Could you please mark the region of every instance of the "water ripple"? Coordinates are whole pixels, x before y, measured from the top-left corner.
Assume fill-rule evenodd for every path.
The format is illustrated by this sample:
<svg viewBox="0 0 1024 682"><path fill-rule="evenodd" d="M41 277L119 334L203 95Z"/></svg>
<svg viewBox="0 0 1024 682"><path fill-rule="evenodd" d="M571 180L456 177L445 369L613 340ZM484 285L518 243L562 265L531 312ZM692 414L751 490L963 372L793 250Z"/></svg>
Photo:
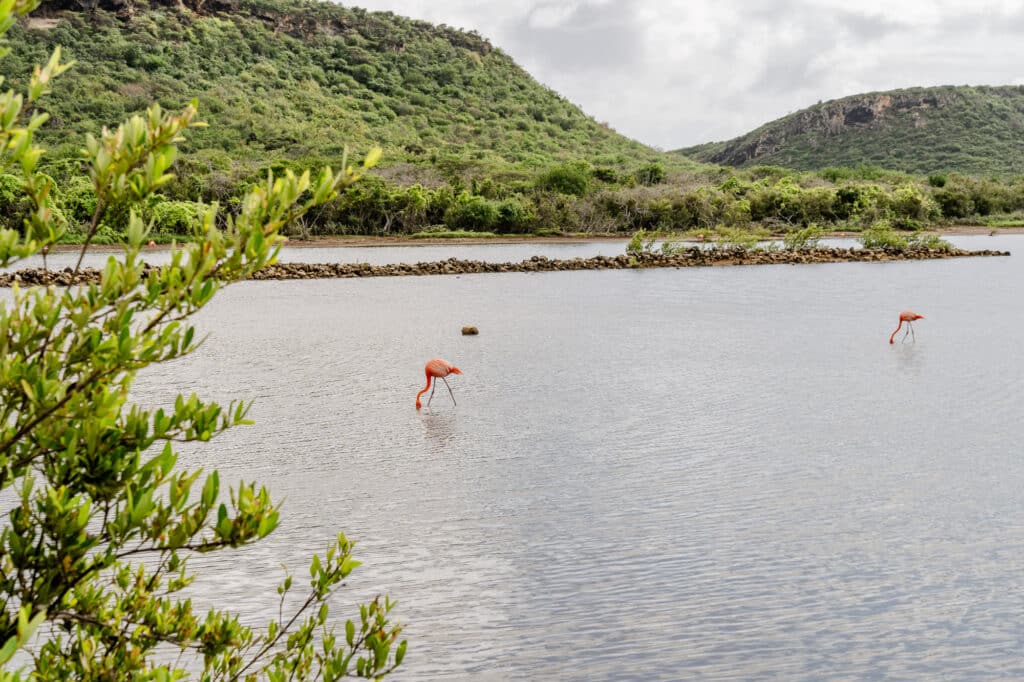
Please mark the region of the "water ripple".
<svg viewBox="0 0 1024 682"><path fill-rule="evenodd" d="M903 263L563 273L244 284L229 288L199 320L211 337L196 356L144 373L135 391L140 402L164 404L180 389L219 399L254 398L254 425L182 454L187 465L220 468L223 481L259 479L285 502L282 527L264 543L235 553L198 558L209 570L195 587L197 601L236 603L250 623L267 620L283 560L300 575L305 561L340 529L356 539L361 566L336 601L340 613L384 590L397 597L411 646L404 679L694 679L725 680L1012 679L1024 677L1024 580L1018 568L1024 556L1024 424L1016 415L1022 400L1020 261L1015 258ZM426 358L444 356L466 372L450 380L459 406L442 390L427 410L412 409ZM924 313L915 344L887 344L896 311L910 306ZM462 324L478 325L480 337L461 337Z"/></svg>

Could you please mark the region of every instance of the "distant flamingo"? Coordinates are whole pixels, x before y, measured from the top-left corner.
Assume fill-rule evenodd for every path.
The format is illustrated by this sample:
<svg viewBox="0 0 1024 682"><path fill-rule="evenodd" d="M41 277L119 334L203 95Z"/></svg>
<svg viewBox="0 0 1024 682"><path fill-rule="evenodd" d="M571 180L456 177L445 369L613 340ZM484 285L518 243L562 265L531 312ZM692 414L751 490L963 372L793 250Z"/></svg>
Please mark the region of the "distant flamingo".
<svg viewBox="0 0 1024 682"><path fill-rule="evenodd" d="M462 374L460 369L441 359L432 359L427 362L425 367L426 385L416 396L416 410L421 409L422 405L420 400L420 396L429 389L431 389L432 379L437 378L443 381L448 389L453 401L453 403L457 405L450 387L447 383L445 377L452 373L457 374ZM434 391L432 389L428 401L428 407L433 396Z"/></svg>
<svg viewBox="0 0 1024 682"><path fill-rule="evenodd" d="M893 345L895 335L900 329L905 321L908 328L903 337L904 342L909 333L916 342L916 336L914 336L912 322L919 319L924 319L924 316L913 312L913 311L906 310L901 312L899 315L899 324L890 337L889 343Z"/></svg>

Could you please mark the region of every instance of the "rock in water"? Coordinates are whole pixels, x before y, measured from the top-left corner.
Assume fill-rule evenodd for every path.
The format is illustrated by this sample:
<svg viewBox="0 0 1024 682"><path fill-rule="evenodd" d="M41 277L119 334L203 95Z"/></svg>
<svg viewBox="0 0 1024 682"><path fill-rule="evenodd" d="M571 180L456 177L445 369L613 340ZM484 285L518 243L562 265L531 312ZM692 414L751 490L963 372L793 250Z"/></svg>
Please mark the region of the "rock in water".
<svg viewBox="0 0 1024 682"><path fill-rule="evenodd" d="M477 335L479 332L477 326L463 326L461 331L462 335Z"/></svg>

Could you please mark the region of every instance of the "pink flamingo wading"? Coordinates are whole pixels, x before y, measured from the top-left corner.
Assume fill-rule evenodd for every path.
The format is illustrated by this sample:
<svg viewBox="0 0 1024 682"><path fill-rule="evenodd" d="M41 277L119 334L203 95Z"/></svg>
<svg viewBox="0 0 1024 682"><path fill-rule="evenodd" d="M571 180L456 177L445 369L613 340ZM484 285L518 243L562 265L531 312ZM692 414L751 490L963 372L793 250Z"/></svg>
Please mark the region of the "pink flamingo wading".
<svg viewBox="0 0 1024 682"><path fill-rule="evenodd" d="M904 334L903 339L904 343L908 334L911 335L911 338L916 341L916 337L913 330L913 321L920 319L924 319L924 316L911 311L907 310L901 312L899 315L899 324L890 337L889 342L892 345L896 334L906 322L907 326L907 330Z"/></svg>
<svg viewBox="0 0 1024 682"><path fill-rule="evenodd" d="M448 389L453 401L453 404L457 405L450 387L445 378L450 374L462 374L462 371L458 368L444 360L435 358L427 362L425 367L426 385L416 396L416 410L421 409L422 405L419 397L429 389L431 393L427 403L429 407L434 392L431 388L433 379L439 379L443 381ZM434 386L436 389L436 382Z"/></svg>

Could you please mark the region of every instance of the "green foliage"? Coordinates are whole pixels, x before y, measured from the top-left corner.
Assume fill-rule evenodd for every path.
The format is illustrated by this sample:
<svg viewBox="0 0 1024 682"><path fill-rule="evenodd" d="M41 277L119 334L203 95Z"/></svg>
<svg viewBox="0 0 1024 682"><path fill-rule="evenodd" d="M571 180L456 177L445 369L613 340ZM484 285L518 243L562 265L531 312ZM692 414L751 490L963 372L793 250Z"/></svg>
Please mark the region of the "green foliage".
<svg viewBox="0 0 1024 682"><path fill-rule="evenodd" d="M444 215L444 223L451 231L490 231L497 223L500 215L497 203L478 196L471 196L464 193L457 197L455 201L447 210Z"/></svg>
<svg viewBox="0 0 1024 682"><path fill-rule="evenodd" d="M892 249L905 250L909 245L909 235L900 233L894 230L890 222L882 219L861 232L859 239L865 249Z"/></svg>
<svg viewBox="0 0 1024 682"><path fill-rule="evenodd" d="M52 29L12 26L14 51L0 69L8 82L27 88L26 72L63 43L79 63L44 107L53 116L39 120L34 134L56 147L39 162L35 192L43 194L54 224L68 242L121 243L131 216L125 200L102 208L105 220L92 224L97 205L90 181L78 172L85 133L144 110L151 99L182 108L195 93L202 95L211 127L192 130L175 155L176 173L139 210L157 240L188 235L198 224L198 205L215 201L235 212L247 190L269 170L277 174L318 165L342 166L346 142L361 151L382 142L389 150L388 165L331 203L317 206L283 228L286 235L304 238L333 234L410 235L440 224L447 230L493 231L498 234L561 232L607 233L712 231L718 228L763 227L779 235L817 224L830 229L859 229L884 219L900 229L918 229L942 222L980 223L990 215L1013 217L1024 211L1024 178L977 179L934 167L930 177L908 175L866 152L828 157L829 166L813 173L791 170L803 161L785 156L751 161L752 167L738 170L697 165L676 154L661 154L613 133L531 78L480 36L394 16L310 1L252 0L215 15L200 0L184 0L180 7L132 2L130 21L98 9L87 12L51 9ZM0 178L0 224L22 230L33 208L10 178ZM1017 101L1018 90L971 88L974 106ZM927 131L960 106L955 97L929 112ZM945 97L959 89L920 92Z"/></svg>
<svg viewBox="0 0 1024 682"><path fill-rule="evenodd" d="M715 244L719 247L732 248L746 251L751 250L757 247L759 241L766 239L771 235L765 230L750 230L726 227L718 227L714 233L714 238Z"/></svg>
<svg viewBox="0 0 1024 682"><path fill-rule="evenodd" d="M450 230L491 231L501 234L538 233L543 230L630 233L640 230L661 232L710 231L720 226L746 228L752 223L781 234L813 225L854 230L884 220L901 229L915 230L944 220L978 220L977 205L990 213L1010 216L1024 208L1024 183L991 181L952 176L944 188L934 188L922 179L893 175L894 184L877 181L844 180L830 186L817 175L794 173L775 168L723 174L679 174L680 181L651 187L629 185L607 186L581 196L535 187L533 183L493 178L470 181L468 190L458 179L430 189L419 183L404 187L379 178L369 178L329 205L318 207L291 228L289 233L303 238L319 234L413 234L436 224ZM159 217L162 230L186 229L187 217L195 214L194 203L161 199L150 204L146 218ZM115 238L121 228L111 222L108 234ZM65 209L79 216L86 211Z"/></svg>
<svg viewBox="0 0 1024 682"><path fill-rule="evenodd" d="M60 203L73 228L87 224L96 210L97 201L92 182L87 176L75 175L65 179L61 191Z"/></svg>
<svg viewBox="0 0 1024 682"><path fill-rule="evenodd" d="M650 253L654 251L654 244L656 243L658 235L654 233L649 233L644 230L638 230L632 236L626 247L627 254L635 255L643 253Z"/></svg>
<svg viewBox="0 0 1024 682"><path fill-rule="evenodd" d="M2 680L176 680L201 670L200 679L335 679L346 675L380 678L401 664L407 648L392 617L393 602L383 597L361 606L341 638L333 632L328 601L357 564L351 542L341 534L311 563L308 580L294 609L285 609L298 585L289 574L280 583L281 613L262 629L242 624L236 614L218 607L200 615L181 593L196 577L186 563L191 555L245 546L263 539L278 526L280 510L265 487L243 482L231 490L221 486L217 471L190 470L178 464L177 443L201 443L247 421L248 403L223 405L180 394L172 405L150 411L127 402L137 371L193 353L201 342L189 318L209 304L219 289L252 274L276 258L283 228L334 198L376 160L371 153L360 170L270 174L242 197L234 214L224 216L215 204L195 213L195 239L172 253L168 264L145 272L140 251L150 232L142 217L160 189L174 182L169 170L185 131L198 131L197 109L193 103L174 114L155 106L86 142L85 162L94 198L87 202L81 182L72 185L76 220L94 208L82 227L83 253L115 212L125 213L123 256L108 259L98 283L66 288L13 289L0 305L0 489L6 513L0 531L0 666L31 641L27 671L3 671ZM9 266L57 241L64 228L50 204L58 192L53 180L37 171L42 151L33 141L42 121L29 113L50 82L66 68L57 52L20 90L0 93L0 173L19 180L2 184L7 195L28 202L21 227L0 229L0 266ZM0 32L33 7L27 0L0 1ZM187 207L169 203L155 211L164 220Z"/></svg>
<svg viewBox="0 0 1024 682"><path fill-rule="evenodd" d="M929 174L939 188L947 172L1008 178L1024 173L1024 151L1020 144L1020 131L1024 126L1024 88L1017 86L944 86L862 94L820 104L767 123L735 139L682 149L678 153L703 162L751 168L768 163L799 170L820 170L821 177L830 182L860 180L889 183L893 180L881 176L894 172Z"/></svg>
<svg viewBox="0 0 1024 682"><path fill-rule="evenodd" d="M934 234L915 231L910 233L896 231L889 221L882 220L861 232L860 240L864 248L874 249L903 250L910 250L921 248L936 250L949 250L953 248L951 243Z"/></svg>
<svg viewBox="0 0 1024 682"><path fill-rule="evenodd" d="M494 226L500 233L526 233L535 225L536 217L532 205L523 197L514 197L498 202L497 206L498 216ZM535 230L536 235L541 230Z"/></svg>
<svg viewBox="0 0 1024 682"><path fill-rule="evenodd" d="M540 189L579 197L586 194L590 185L590 170L587 163L582 162L575 162L560 165L552 168L538 177L535 185Z"/></svg>
<svg viewBox="0 0 1024 682"><path fill-rule="evenodd" d="M961 186L944 187L935 193L934 197L939 206L943 216L949 218L965 218L975 213L975 206L967 189Z"/></svg>
<svg viewBox="0 0 1024 682"><path fill-rule="evenodd" d="M0 226L10 229L21 230L25 221L32 209L31 199L24 194L22 180L17 176L6 174L0 176Z"/></svg>
<svg viewBox="0 0 1024 682"><path fill-rule="evenodd" d="M988 227L1024 227L1024 216L1013 217L1004 215L998 216L987 216L982 222L982 224Z"/></svg>
<svg viewBox="0 0 1024 682"><path fill-rule="evenodd" d="M495 238L499 236L492 232L487 232L467 230L427 230L410 235L411 239L434 239L432 238L445 239L480 238Z"/></svg>
<svg viewBox="0 0 1024 682"><path fill-rule="evenodd" d="M663 183L666 177L666 171L663 165L659 163L650 163L637 170L636 175L636 179L639 184L649 186L657 185Z"/></svg>
<svg viewBox="0 0 1024 682"><path fill-rule="evenodd" d="M934 198L928 194L924 188L916 184L908 183L899 186L894 189L888 202L890 211L896 226L905 229L920 229L925 225L935 221L941 216L940 207Z"/></svg>
<svg viewBox="0 0 1024 682"><path fill-rule="evenodd" d="M148 215L151 221L151 227L155 232L178 235L185 234L193 234L200 223L201 205L194 202L172 201L155 201Z"/></svg>
<svg viewBox="0 0 1024 682"><path fill-rule="evenodd" d="M912 248L924 248L934 250L948 251L953 249L952 243L933 233L916 232L909 238L909 246Z"/></svg>
<svg viewBox="0 0 1024 682"><path fill-rule="evenodd" d="M820 240L824 235L824 229L818 225L809 225L807 227L789 232L782 236L782 241L783 247L787 250L804 250L817 248Z"/></svg>
<svg viewBox="0 0 1024 682"><path fill-rule="evenodd" d="M746 193L750 206L751 219L757 222L768 220L800 225L806 225L812 222L830 222L835 220L836 189L828 187L816 187L804 188L792 177L783 177L774 182L763 181L757 184Z"/></svg>
<svg viewBox="0 0 1024 682"><path fill-rule="evenodd" d="M147 4L130 0L131 20L104 11L108 3L59 3L63 7L81 7L90 11L51 10L54 28L13 27L12 59L0 65L0 73L13 83L24 83L24 74L57 45L63 45L79 64L47 107L52 119L40 130L41 140L54 146L68 144L73 158L85 133L143 110L151 99L176 108L199 96L210 126L193 132L181 148L180 175L162 190L170 199L229 203L267 171L340 163L346 146L362 152L378 144L388 149L387 165L410 163L444 171L446 157L455 157L451 180L513 175L532 180L533 170L593 156L608 158L621 173L664 156L610 130L537 81L479 35L384 13L375 13L334 3L278 0L239 3L231 11L213 10L200 0ZM679 158L663 161L678 167L693 165Z"/></svg>
<svg viewBox="0 0 1024 682"><path fill-rule="evenodd" d="M614 168L602 167L597 167L592 170L592 174L595 179L601 182L609 184L616 184L619 180L619 175Z"/></svg>

